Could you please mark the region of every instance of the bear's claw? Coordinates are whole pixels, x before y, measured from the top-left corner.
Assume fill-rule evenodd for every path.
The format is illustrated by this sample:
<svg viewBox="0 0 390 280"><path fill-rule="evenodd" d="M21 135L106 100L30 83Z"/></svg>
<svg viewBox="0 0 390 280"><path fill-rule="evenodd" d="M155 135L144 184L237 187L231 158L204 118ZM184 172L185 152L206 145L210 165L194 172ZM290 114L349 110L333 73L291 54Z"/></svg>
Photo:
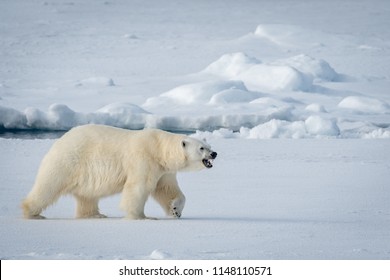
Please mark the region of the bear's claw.
<svg viewBox="0 0 390 280"><path fill-rule="evenodd" d="M185 204L185 199L184 195L181 196L176 198L172 200L170 204L170 208L169 212L172 216L176 218L180 218L182 216L182 212Z"/></svg>
<svg viewBox="0 0 390 280"><path fill-rule="evenodd" d="M177 218L180 218L181 217L181 213L177 211L177 207L173 207L172 211L172 215Z"/></svg>

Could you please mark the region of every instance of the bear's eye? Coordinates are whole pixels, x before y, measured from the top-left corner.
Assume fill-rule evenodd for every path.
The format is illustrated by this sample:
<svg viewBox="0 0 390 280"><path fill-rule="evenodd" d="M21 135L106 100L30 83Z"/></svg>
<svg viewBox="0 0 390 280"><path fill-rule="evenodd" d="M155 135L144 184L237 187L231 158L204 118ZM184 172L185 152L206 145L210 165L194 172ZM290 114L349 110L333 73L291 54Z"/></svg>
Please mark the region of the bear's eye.
<svg viewBox="0 0 390 280"><path fill-rule="evenodd" d="M200 150L203 151L204 149L204 147L200 147Z"/></svg>

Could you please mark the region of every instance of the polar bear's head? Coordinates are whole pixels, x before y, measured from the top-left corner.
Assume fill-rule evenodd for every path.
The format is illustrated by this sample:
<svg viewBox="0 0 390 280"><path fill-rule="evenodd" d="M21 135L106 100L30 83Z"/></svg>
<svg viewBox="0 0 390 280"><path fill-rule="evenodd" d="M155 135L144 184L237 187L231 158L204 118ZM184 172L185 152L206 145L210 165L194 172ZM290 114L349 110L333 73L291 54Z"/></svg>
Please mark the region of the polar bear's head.
<svg viewBox="0 0 390 280"><path fill-rule="evenodd" d="M203 168L213 168L213 160L217 157L217 153L211 149L210 145L203 141L189 137L185 137L182 141L181 144L187 159L187 163L185 167L182 171L199 170Z"/></svg>

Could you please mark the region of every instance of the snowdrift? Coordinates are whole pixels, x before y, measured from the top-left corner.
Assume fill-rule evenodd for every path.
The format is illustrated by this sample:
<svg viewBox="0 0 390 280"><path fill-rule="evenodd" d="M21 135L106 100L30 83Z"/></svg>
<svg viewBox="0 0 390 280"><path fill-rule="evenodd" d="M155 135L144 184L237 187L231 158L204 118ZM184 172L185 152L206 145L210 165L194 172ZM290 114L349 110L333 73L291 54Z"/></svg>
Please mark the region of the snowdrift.
<svg viewBox="0 0 390 280"><path fill-rule="evenodd" d="M220 136L226 135L217 130L232 131L228 134L246 138L316 138L320 137L355 138L388 138L390 134L390 105L387 101L352 90L345 90L351 83L351 76L341 74L325 60L303 53L287 56L286 52L311 51L319 46L333 48L337 46L345 48L347 44L336 36L304 29L296 26L274 25L259 25L254 32L235 40L232 44L248 50L259 45L270 45L279 50L279 57L258 57L242 52L225 53L200 71L181 79L193 81L176 86L165 92L148 97L141 105L131 102L112 102L92 112L77 112L68 105L59 103L52 104L46 111L32 106L20 111L10 106L0 105L0 130L67 130L75 126L90 123L111 125L131 129L139 129L152 127L175 131L208 131ZM118 88L117 83L111 77L90 77L78 80L74 85L80 91L88 92Z"/></svg>

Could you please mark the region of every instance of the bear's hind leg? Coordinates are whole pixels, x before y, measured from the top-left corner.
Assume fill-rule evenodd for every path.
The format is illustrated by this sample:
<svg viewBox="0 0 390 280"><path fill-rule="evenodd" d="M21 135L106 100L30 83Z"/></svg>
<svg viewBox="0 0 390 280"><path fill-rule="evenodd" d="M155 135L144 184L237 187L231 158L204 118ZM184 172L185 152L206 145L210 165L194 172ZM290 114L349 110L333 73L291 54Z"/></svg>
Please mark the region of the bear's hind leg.
<svg viewBox="0 0 390 280"><path fill-rule="evenodd" d="M164 174L160 179L157 184L156 189L152 193L153 198L159 203L166 213L168 215L178 218L180 218L185 204L185 197L180 189L176 178L176 174Z"/></svg>
<svg viewBox="0 0 390 280"><path fill-rule="evenodd" d="M136 185L126 184L123 190L122 195L120 207L127 213L126 216L127 219L150 219L154 220L156 218L146 217L144 213L144 208L149 195L147 188L143 185Z"/></svg>
<svg viewBox="0 0 390 280"><path fill-rule="evenodd" d="M24 218L29 219L44 219L44 216L40 215L42 211L43 211L50 205L57 201L61 194L54 191L47 191L47 188L43 185L39 185L35 184L33 188L26 198L23 201L21 206L23 211Z"/></svg>
<svg viewBox="0 0 390 280"><path fill-rule="evenodd" d="M33 204L29 198L26 198L22 203L22 207L24 218L29 219L45 219L45 217L39 214L45 209L44 208L43 206L37 206Z"/></svg>
<svg viewBox="0 0 390 280"><path fill-rule="evenodd" d="M75 195L76 200L77 204L76 209L76 217L79 218L105 218L107 217L99 212L98 203L98 199L92 198L87 198L80 196Z"/></svg>

